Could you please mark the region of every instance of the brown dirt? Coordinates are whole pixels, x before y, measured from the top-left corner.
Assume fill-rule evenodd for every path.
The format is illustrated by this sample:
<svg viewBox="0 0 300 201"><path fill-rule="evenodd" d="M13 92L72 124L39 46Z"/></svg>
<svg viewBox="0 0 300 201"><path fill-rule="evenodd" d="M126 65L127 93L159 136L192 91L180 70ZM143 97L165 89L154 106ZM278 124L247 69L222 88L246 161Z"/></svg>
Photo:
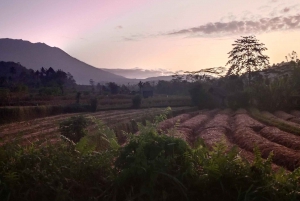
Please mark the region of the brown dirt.
<svg viewBox="0 0 300 201"><path fill-rule="evenodd" d="M59 134L58 127L59 122L73 116L81 115L86 116L92 116L96 118L101 120L109 126L117 124L121 122L129 121L132 119L138 119L148 115L157 115L163 112L165 110L162 108L150 108L152 109L126 110L120 110L102 111L94 113L80 113L66 114L31 120L27 121L8 124L2 125L0 127L0 140L7 142L10 140L17 138L22 139L27 142L29 138L30 139L34 139L45 140L45 136L55 136ZM178 108L174 108L173 111L177 111L188 108L186 107L182 107Z"/></svg>
<svg viewBox="0 0 300 201"><path fill-rule="evenodd" d="M299 150L300 150L300 136L296 136L293 134L292 134L282 131L279 129L275 127L265 127L258 133L262 136L267 139L271 141L282 145L292 149Z"/></svg>
<svg viewBox="0 0 300 201"><path fill-rule="evenodd" d="M296 116L292 115L282 111L277 111L273 114L279 118L283 119L287 121L293 122L297 124L300 124L300 118Z"/></svg>
<svg viewBox="0 0 300 201"><path fill-rule="evenodd" d="M232 134L232 128L231 123L232 119L230 115L229 115L231 112L226 115L222 115L222 112L217 115L210 121L204 126L204 130L200 131L198 131L198 135L197 137L202 139L207 147L211 150L217 143L221 143L227 147L226 150L228 151L237 146L238 151L240 156L251 164L254 161L255 157L253 153L242 148L231 142ZM275 164L271 164L273 171L277 171L281 168ZM244 114L246 113L241 113Z"/></svg>
<svg viewBox="0 0 300 201"><path fill-rule="evenodd" d="M208 118L208 114L200 114L196 116L190 119L189 119L178 126L178 129L183 128L189 128L193 130L194 131L198 130L200 128L204 121L206 121Z"/></svg>
<svg viewBox="0 0 300 201"><path fill-rule="evenodd" d="M265 125L256 120L252 118L247 114L246 113L244 114L235 113L234 118L234 125L233 123L234 128L233 129L235 130L239 128L247 127L251 128L255 130L260 130L265 127Z"/></svg>
<svg viewBox="0 0 300 201"><path fill-rule="evenodd" d="M216 128L212 128L210 127L200 132L197 136L197 137L202 139L207 147L210 149L218 143L221 143L225 145L229 149L233 147L233 144L230 143L225 134L227 129L218 127Z"/></svg>
<svg viewBox="0 0 300 201"><path fill-rule="evenodd" d="M237 144L242 148L247 149L245 150L252 151L256 146L260 150L263 158L267 158L272 151L274 154L273 158L273 162L288 169L289 170L293 170L298 167L300 166L300 153L296 151L270 141L257 134L250 128L245 127L243 128L238 128L234 133L234 139L236 143Z"/></svg>
<svg viewBox="0 0 300 201"><path fill-rule="evenodd" d="M229 122L229 115L225 114L222 114L220 113L218 114L210 121L204 126L204 129L220 127L226 130L231 130Z"/></svg>
<svg viewBox="0 0 300 201"><path fill-rule="evenodd" d="M178 126L175 130L180 133L183 137L183 139L192 144L194 140L195 135L194 134L197 130L201 128L203 125L208 119L211 114L208 111L207 113L201 114L198 115L184 122Z"/></svg>
<svg viewBox="0 0 300 201"><path fill-rule="evenodd" d="M278 111L274 112L274 115L278 117L279 118L286 120L288 120L294 118L295 118L295 116L287 113L283 111Z"/></svg>
<svg viewBox="0 0 300 201"><path fill-rule="evenodd" d="M274 115L269 112L265 111L261 112L261 114L270 119L278 122L281 122L288 125L295 127L300 129L300 124L290 121L285 120L278 117Z"/></svg>
<svg viewBox="0 0 300 201"><path fill-rule="evenodd" d="M300 111L298 110L293 110L289 113L297 117L300 117Z"/></svg>
<svg viewBox="0 0 300 201"><path fill-rule="evenodd" d="M193 130L189 128L183 127L181 128L179 128L174 131L176 132L172 132L166 133L169 135L175 137L180 138L186 141L186 142L190 142L191 141L191 137L193 134Z"/></svg>
<svg viewBox="0 0 300 201"><path fill-rule="evenodd" d="M191 114L182 114L180 115L179 115L175 117L168 119L162 122L158 125L158 130L166 131L167 130L175 126L175 124L179 124L193 117L192 116Z"/></svg>
<svg viewBox="0 0 300 201"><path fill-rule="evenodd" d="M242 108L239 109L235 111L235 115L240 114L248 114L247 110Z"/></svg>

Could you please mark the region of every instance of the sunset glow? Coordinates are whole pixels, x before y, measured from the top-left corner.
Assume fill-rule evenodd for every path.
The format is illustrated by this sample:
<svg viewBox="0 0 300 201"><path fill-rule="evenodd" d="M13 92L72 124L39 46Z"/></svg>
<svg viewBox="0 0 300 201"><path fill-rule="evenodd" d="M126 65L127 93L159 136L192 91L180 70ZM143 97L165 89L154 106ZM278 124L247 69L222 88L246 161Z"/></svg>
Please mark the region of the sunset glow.
<svg viewBox="0 0 300 201"><path fill-rule="evenodd" d="M174 71L183 70L198 70L204 68L222 66L226 64L228 53L234 40L242 36L255 34L260 41L266 44L271 64L285 60L285 56L293 51L300 52L300 0L263 0L259 1L243 0L229 0L225 1L215 0L163 0L128 0L124 1L110 0L96 0L82 1L66 0L62 1L58 0L46 1L0 0L0 38L10 38L27 40L33 42L40 42L61 48L73 57L99 68L133 68L138 67L146 69L155 69L162 68Z"/></svg>

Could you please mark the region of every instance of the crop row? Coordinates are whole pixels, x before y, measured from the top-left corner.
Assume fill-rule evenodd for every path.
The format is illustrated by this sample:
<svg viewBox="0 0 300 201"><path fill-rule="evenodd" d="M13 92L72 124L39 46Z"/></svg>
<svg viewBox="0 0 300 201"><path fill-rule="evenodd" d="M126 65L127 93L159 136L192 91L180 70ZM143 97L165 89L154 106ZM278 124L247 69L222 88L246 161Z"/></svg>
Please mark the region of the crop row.
<svg viewBox="0 0 300 201"><path fill-rule="evenodd" d="M205 143L208 148L213 148L216 144L221 143L225 145L228 150L237 145L237 147L241 156L251 162L255 158L253 152L255 148L258 148L265 159L271 154L273 154L273 162L272 166L275 171L279 166L291 171L299 167L300 165L300 154L299 150L300 146L300 136L287 132L283 131L276 127L267 125L252 118L246 110L239 110L235 112L228 110L219 111L214 110L210 111L202 111L197 115L193 117L191 115L185 114L173 118L161 123L159 127L165 130L169 129L177 123L176 132L169 132L176 137L180 137L193 145L193 143L200 139ZM291 124L289 120L282 120L294 127L300 126L296 121L297 117L294 116ZM282 119L268 112L269 118L278 118L277 121ZM276 112L277 115L282 113ZM261 113L266 115L266 112Z"/></svg>
<svg viewBox="0 0 300 201"><path fill-rule="evenodd" d="M20 122L2 125L0 127L0 140L4 143L14 139L17 139L25 142L29 142L51 140L59 139L59 123L73 116L83 115L84 116L90 118L92 117L103 122L107 125L115 129L117 133L122 133L116 129L124 128L128 122L138 121L149 118L162 113L166 109L162 108L150 108L152 109L126 110L116 110L104 111L92 113L80 113L66 114L60 115ZM182 112L187 112L194 109L189 107L179 107L172 110L174 114ZM90 127L89 130L93 130Z"/></svg>

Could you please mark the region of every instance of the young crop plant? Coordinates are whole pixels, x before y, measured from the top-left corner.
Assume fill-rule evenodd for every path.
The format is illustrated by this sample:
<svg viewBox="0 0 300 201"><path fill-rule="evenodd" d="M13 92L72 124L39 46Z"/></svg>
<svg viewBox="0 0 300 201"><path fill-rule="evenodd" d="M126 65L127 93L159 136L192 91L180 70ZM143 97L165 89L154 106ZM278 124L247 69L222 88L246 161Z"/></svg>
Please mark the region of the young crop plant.
<svg viewBox="0 0 300 201"><path fill-rule="evenodd" d="M86 135L87 129L88 123L89 125L89 120L86 118L82 116L74 116L60 123L59 128L61 135L62 135L66 137L76 143L79 142L80 139Z"/></svg>
<svg viewBox="0 0 300 201"><path fill-rule="evenodd" d="M248 110L251 116L259 121L260 121L270 126L273 126L278 128L284 131L295 134L296 135L300 135L300 129L294 126L286 124L287 123L276 121L278 120L271 119L267 117L262 114L261 113L258 109L254 108L249 108L249 110Z"/></svg>
<svg viewBox="0 0 300 201"><path fill-rule="evenodd" d="M114 151L118 150L120 146L118 143L116 135L114 131L108 127L100 120L99 120L94 117L90 117L90 119L91 123L95 125L95 131L87 134L85 137L81 138L81 139L76 145L76 149L81 152L84 153L89 153L95 151L99 152L108 151Z"/></svg>

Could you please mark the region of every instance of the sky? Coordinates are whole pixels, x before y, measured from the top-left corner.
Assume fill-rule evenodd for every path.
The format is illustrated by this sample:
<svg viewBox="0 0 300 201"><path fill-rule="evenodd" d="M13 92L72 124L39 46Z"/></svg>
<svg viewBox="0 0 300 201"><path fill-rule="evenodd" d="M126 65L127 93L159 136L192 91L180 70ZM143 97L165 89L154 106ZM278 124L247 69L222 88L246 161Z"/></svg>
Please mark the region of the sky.
<svg viewBox="0 0 300 201"><path fill-rule="evenodd" d="M231 44L241 36L254 35L269 49L265 52L270 58L270 64L277 63L285 60L285 56L293 51L300 52L300 0L294 0L120 0L7 0L0 0L0 38L10 38L27 40L34 43L39 42L62 49L73 57L99 68L122 68L163 69L171 71L194 71L206 68L225 66L228 59L228 53L232 48Z"/></svg>

